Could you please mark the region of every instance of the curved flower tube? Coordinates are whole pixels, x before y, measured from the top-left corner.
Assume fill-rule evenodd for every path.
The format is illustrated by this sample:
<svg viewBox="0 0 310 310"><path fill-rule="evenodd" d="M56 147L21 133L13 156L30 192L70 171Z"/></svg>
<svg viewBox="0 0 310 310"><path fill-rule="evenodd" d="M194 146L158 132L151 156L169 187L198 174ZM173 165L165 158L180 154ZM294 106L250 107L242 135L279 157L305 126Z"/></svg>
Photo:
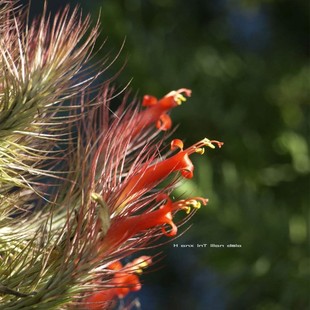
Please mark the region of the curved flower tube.
<svg viewBox="0 0 310 310"><path fill-rule="evenodd" d="M170 116L166 113L173 108L179 106L182 102L186 101L185 96L190 97L191 95L191 90L184 88L178 89L180 90L170 92L160 100L153 96L145 95L143 99L142 106L147 107L147 109L143 110L139 115L139 120L137 124L137 128L141 129L147 126L152 123L155 123L157 128L165 131L171 128L172 122Z"/></svg>
<svg viewBox="0 0 310 310"><path fill-rule="evenodd" d="M206 205L209 200L201 197L195 197L174 202L165 194L162 194L157 197L157 201L166 200L168 201L158 209L154 211L131 216L119 216L114 219L103 241L101 248L102 251L112 249L121 244L130 238L144 231L158 226L162 226L162 231L164 235L171 237L177 235L177 227L173 221L173 215L180 210L185 210L188 214L191 210L191 208L200 208L201 204ZM170 231L167 230L166 225L170 226Z"/></svg>
<svg viewBox="0 0 310 310"><path fill-rule="evenodd" d="M110 288L96 292L88 297L84 300L85 306L87 310L100 310L114 299L117 298L123 298L129 293L133 291L137 291L141 289L141 284L139 278L137 274L141 274L144 268L148 267L152 262L151 258L148 256L142 256L138 258L127 264L123 267L120 261L117 261L109 265L107 268L108 269L115 271L115 273L113 277L108 284Z"/></svg>
<svg viewBox="0 0 310 310"><path fill-rule="evenodd" d="M171 142L171 149L174 150L177 148L181 149L178 153L160 162L150 166L146 164L141 168L140 172L131 177L118 199L116 205L116 209L118 212L122 210L125 205L132 199L146 191L151 189L159 183L166 179L171 173L180 171L183 177L192 179L194 167L189 157L193 153L204 154L204 147L207 146L211 148L215 148L214 144L217 144L219 148L224 144L221 142L205 138L187 149L183 150L183 142L177 138Z"/></svg>

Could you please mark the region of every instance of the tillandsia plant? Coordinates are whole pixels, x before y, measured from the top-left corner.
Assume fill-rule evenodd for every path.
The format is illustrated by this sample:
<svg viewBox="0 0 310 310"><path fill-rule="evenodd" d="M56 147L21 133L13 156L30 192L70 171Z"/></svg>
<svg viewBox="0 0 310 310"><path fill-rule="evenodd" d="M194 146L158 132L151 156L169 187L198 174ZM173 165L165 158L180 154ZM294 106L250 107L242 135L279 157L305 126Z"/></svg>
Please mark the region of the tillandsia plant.
<svg viewBox="0 0 310 310"><path fill-rule="evenodd" d="M174 215L181 210L185 211L184 223L201 205L207 204L207 199L200 197L172 200L169 196L181 178L192 178L194 167L189 157L195 153L202 154L206 146L213 148L223 143L205 138L189 148L184 148L182 140L176 139L171 142L171 151L166 145L172 123L169 115L170 110L178 106L191 95L191 90L183 88L169 93L161 99L147 95L143 97L142 106L137 99L130 99L129 90L118 95L110 79L102 83L99 90L93 90L92 83L103 70L90 76L88 63L98 32L98 24L91 30L89 16L83 19L76 9L72 11L67 7L52 19L44 10L41 18L30 24L26 23L27 12L11 1L0 0L0 309L104 309L112 307L118 299L141 288L139 277L143 269L153 263L150 256L135 256L159 239L177 235L177 225L174 221ZM113 112L110 106L116 95L122 96L122 103ZM123 258L131 258L131 263L123 264Z"/></svg>

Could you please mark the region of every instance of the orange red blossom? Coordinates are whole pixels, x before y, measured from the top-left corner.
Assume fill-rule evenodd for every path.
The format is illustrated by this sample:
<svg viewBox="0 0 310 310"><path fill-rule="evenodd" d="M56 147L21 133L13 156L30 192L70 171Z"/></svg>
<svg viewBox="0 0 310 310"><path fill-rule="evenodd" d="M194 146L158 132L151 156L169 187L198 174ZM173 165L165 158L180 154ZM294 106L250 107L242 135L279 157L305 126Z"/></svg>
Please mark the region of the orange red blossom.
<svg viewBox="0 0 310 310"><path fill-rule="evenodd" d="M124 298L129 292L137 291L141 289L141 284L138 275L142 273L143 269L149 266L153 262L149 256L142 256L138 258L127 264L123 267L120 261L116 261L108 266L107 269L113 271L113 276L111 280L106 285L110 288L106 288L100 291L96 292L85 298L84 304L86 310L100 310L105 308L113 299L117 298Z"/></svg>
<svg viewBox="0 0 310 310"><path fill-rule="evenodd" d="M147 108L141 112L140 111L137 127L142 128L146 126L151 123L155 123L156 127L161 130L167 130L171 128L172 122L170 116L166 113L173 108L179 106L182 102L186 101L185 96L191 96L191 90L184 88L178 89L180 90L170 92L160 100L153 96L145 95L143 99L142 106Z"/></svg>
<svg viewBox="0 0 310 310"><path fill-rule="evenodd" d="M204 154L204 147L207 146L211 148L215 148L214 144L217 144L220 148L224 143L214 140L210 140L205 138L187 149L183 150L183 142L177 138L171 142L171 149L174 150L177 148L181 149L178 153L166 159L152 165L145 164L140 170L140 171L130 178L127 184L121 193L117 201L117 211L121 211L128 202L147 191L151 189L159 183L167 178L171 173L180 171L183 177L192 179L194 167L189 157L193 153Z"/></svg>
<svg viewBox="0 0 310 310"><path fill-rule="evenodd" d="M191 212L191 207L196 209L200 208L201 204L206 205L209 200L201 197L195 197L188 199L181 200L173 202L171 200L166 194L162 194L157 197L157 201L167 200L165 204L153 211L143 213L138 215L124 216L119 216L112 223L103 241L102 250L107 250L123 243L130 238L149 229L161 226L163 234L171 237L177 235L177 227L173 221L173 216L178 210L183 210L187 213ZM167 224L170 228L168 232L166 228Z"/></svg>
<svg viewBox="0 0 310 310"><path fill-rule="evenodd" d="M157 190L156 204L147 208L144 200L142 204L140 198L151 191L156 191L156 186L163 181L173 173L178 172L185 178L193 178L194 166L190 158L193 153L203 154L206 146L214 149L216 144L219 148L224 144L218 141L205 138L184 150L183 140L177 139L171 141L171 151L179 150L168 158L154 161L154 157L146 162L141 162L137 168L130 170L125 180L121 179L121 183L118 189L117 193L113 193L116 197L109 206L102 202L102 207L106 208L106 215L97 222L104 232L97 251L103 256L112 257L116 253L122 257L137 250L135 246L141 239L146 246L154 235L146 232L152 231L157 237L159 228L163 235L171 237L176 236L178 228L173 220L174 214L183 209L188 214L191 210L207 204L208 199L200 197L172 201L165 192L165 190ZM107 288L91 293L85 300L86 309L92 310L101 309L109 305L109 301L126 296L129 292L139 290L141 285L137 274L141 273L142 268L150 264L151 259L144 256L124 266L118 261L108 265L107 270L112 272L113 276L107 283ZM172 124L170 117L167 113L173 108L179 105L186 100L185 96L191 96L191 90L184 88L169 93L160 100L152 96L145 95L142 104L146 109L136 114L133 119L122 127L120 132L130 136L132 140L149 126L154 123L159 130L169 130ZM146 197L152 205L154 194ZM94 199L98 200L96 193ZM129 124L135 124L134 128Z"/></svg>

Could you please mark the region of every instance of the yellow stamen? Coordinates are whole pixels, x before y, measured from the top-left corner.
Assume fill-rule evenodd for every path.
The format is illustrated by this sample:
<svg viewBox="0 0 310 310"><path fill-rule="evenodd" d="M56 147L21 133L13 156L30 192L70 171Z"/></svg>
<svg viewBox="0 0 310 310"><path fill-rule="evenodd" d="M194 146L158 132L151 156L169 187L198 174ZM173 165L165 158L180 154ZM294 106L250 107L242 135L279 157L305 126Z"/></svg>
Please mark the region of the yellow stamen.
<svg viewBox="0 0 310 310"><path fill-rule="evenodd" d="M144 271L140 268L138 268L134 270L135 273L141 275L143 272Z"/></svg>
<svg viewBox="0 0 310 310"><path fill-rule="evenodd" d="M149 266L149 262L148 260L144 260L140 262L135 266L134 272L140 275L141 274L143 273L143 269L147 268Z"/></svg>
<svg viewBox="0 0 310 310"><path fill-rule="evenodd" d="M203 148L198 148L194 151L197 153L201 155L203 155L205 151L205 149Z"/></svg>
<svg viewBox="0 0 310 310"><path fill-rule="evenodd" d="M184 103L186 100L186 98L181 94L177 94L174 98L174 99L178 105L181 105L183 101Z"/></svg>
<svg viewBox="0 0 310 310"><path fill-rule="evenodd" d="M189 214L191 210L191 207L189 206L184 206L186 207L182 207L182 211L183 210L187 213L185 214Z"/></svg>
<svg viewBox="0 0 310 310"><path fill-rule="evenodd" d="M199 209L201 207L201 203L199 201L195 200L190 200L186 202L186 204L191 206L192 207L196 209Z"/></svg>
<svg viewBox="0 0 310 310"><path fill-rule="evenodd" d="M204 145L209 147L213 149L215 149L215 147L209 139L205 138L203 140Z"/></svg>
<svg viewBox="0 0 310 310"><path fill-rule="evenodd" d="M193 206L194 208L199 209L200 209L201 205L201 203L197 201L196 202Z"/></svg>

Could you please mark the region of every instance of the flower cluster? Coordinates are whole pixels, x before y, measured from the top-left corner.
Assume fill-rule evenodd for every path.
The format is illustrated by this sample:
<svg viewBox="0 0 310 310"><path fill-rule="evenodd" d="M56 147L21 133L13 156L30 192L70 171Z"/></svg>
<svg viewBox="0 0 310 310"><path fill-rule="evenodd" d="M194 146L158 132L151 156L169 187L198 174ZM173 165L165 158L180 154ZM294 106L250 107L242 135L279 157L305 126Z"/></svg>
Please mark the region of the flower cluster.
<svg viewBox="0 0 310 310"><path fill-rule="evenodd" d="M128 120L124 114L124 121L116 120L118 125L114 127L114 121L107 132L113 131L112 136L119 136L123 133L131 132L132 134L125 135L123 143L107 144L106 135L102 136L102 141L97 143L99 151L93 160L92 179L94 191L92 196L97 205L100 214L97 221L97 227L98 231L104 232L97 246L97 255L103 259L108 258L123 258L137 251L143 246L144 248L153 241L162 236L172 237L177 235L177 225L174 221L174 216L178 211L183 210L188 218L193 210L194 211L207 204L207 198L195 197L173 201L168 195L175 186L176 182L172 180L170 185L163 188L159 185L173 174L180 178L193 178L194 165L189 157L193 154L203 154L206 147L215 148L215 144L220 148L224 143L205 138L188 148L184 148L183 142L179 139L172 140L170 147L172 155L168 154L164 159L158 151L159 146L164 142L159 137L159 142L155 141L135 144L139 139L139 135L143 134L149 130L159 129L156 134L160 134L162 120L168 118L167 111L186 99L182 94L183 91L190 96L191 90L183 89L172 91L160 100L150 96L144 96L142 104L146 109L132 113L132 119ZM86 299L89 307L91 302L95 300L106 301L109 297L114 298L123 296L118 289L112 289L108 288L92 295ZM105 174L100 175L94 171L104 171L100 167L100 163L105 163ZM126 161L130 162L132 155L136 155L135 160L127 168ZM115 150L116 157L110 158L111 148ZM114 166L122 168L122 173ZM120 279L128 278L121 275ZM170 119L169 124L173 125ZM130 148L135 148L133 152Z"/></svg>
<svg viewBox="0 0 310 310"><path fill-rule="evenodd" d="M102 309L112 303L115 297L120 298L124 298L128 293L140 290L141 288L141 284L138 276L142 273L144 268L148 267L152 262L151 258L147 256L142 256L123 266L121 262L117 261L107 266L107 269L112 271L111 274L112 274L111 279L106 283L111 288L106 288L91 295L86 298L84 303L86 308L90 310L98 310ZM100 286L100 282L96 285Z"/></svg>

